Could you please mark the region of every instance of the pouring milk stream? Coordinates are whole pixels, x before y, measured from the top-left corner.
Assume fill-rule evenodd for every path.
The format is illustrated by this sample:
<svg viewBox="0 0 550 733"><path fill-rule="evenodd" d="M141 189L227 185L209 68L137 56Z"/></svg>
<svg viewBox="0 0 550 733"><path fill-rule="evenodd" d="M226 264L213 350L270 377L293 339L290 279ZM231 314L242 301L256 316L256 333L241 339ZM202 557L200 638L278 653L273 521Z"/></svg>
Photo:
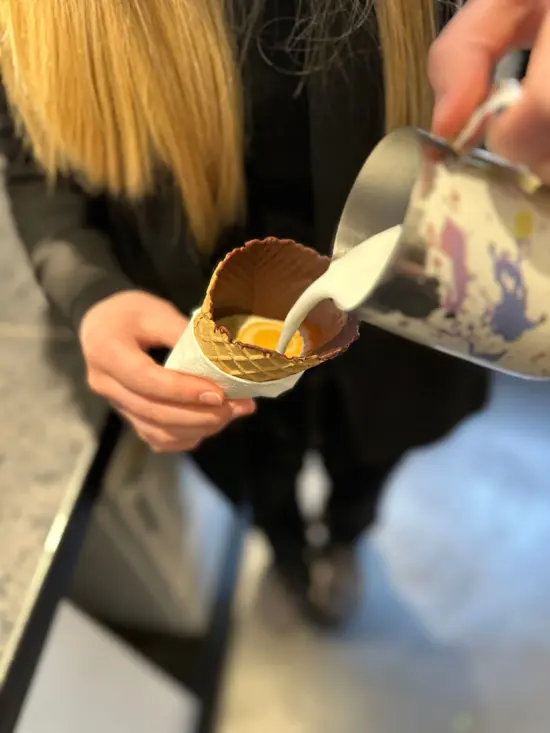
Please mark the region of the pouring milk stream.
<svg viewBox="0 0 550 733"><path fill-rule="evenodd" d="M326 272L309 286L299 298L286 316L277 347L278 353L284 354L293 336L316 305L324 300L331 299L340 310L348 312L353 311L361 305L376 286L385 267L391 259L402 230L401 226L397 225L374 236L361 243L343 257L332 261Z"/></svg>

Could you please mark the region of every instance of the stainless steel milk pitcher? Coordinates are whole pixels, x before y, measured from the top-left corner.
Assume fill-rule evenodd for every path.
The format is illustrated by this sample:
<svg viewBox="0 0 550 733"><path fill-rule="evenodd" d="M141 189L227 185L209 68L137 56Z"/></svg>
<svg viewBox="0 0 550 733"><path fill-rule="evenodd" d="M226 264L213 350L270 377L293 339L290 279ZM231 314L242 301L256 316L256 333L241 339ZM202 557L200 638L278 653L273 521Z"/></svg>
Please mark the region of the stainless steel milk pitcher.
<svg viewBox="0 0 550 733"><path fill-rule="evenodd" d="M385 137L366 161L350 193L334 240L334 258L342 255L371 236L402 223L402 228L393 253L382 267L376 285L358 312L361 319L404 337L491 368L529 378L550 379L550 188L532 185L534 178L525 170L480 149L464 154L462 145L492 112L510 103L510 91L519 95L520 87L508 82L476 113L458 148L416 129L401 129Z"/></svg>

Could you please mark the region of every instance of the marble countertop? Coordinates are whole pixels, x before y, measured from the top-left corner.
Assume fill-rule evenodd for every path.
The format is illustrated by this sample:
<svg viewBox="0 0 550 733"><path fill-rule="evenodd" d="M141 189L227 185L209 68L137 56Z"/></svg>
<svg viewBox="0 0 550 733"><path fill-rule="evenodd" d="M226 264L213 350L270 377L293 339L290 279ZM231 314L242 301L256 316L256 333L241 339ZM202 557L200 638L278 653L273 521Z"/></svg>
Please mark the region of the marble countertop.
<svg viewBox="0 0 550 733"><path fill-rule="evenodd" d="M52 319L47 304L34 280L12 227L4 198L0 202L0 685L6 675L64 528L76 500L97 443L97 431L106 414L106 407L88 393L83 378L82 360L72 332Z"/></svg>

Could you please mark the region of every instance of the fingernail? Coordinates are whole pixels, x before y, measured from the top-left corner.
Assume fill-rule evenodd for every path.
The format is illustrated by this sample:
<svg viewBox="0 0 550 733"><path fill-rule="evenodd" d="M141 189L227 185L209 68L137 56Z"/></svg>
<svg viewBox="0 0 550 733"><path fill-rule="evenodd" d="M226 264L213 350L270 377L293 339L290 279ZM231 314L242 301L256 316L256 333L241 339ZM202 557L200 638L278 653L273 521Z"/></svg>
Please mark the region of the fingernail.
<svg viewBox="0 0 550 733"><path fill-rule="evenodd" d="M206 405L213 406L221 406L223 403L223 399L218 393L210 392L205 392L200 397L200 402Z"/></svg>
<svg viewBox="0 0 550 733"><path fill-rule="evenodd" d="M239 417L252 414L255 410L255 408L248 405L242 405L237 403L232 405L232 409L235 417Z"/></svg>

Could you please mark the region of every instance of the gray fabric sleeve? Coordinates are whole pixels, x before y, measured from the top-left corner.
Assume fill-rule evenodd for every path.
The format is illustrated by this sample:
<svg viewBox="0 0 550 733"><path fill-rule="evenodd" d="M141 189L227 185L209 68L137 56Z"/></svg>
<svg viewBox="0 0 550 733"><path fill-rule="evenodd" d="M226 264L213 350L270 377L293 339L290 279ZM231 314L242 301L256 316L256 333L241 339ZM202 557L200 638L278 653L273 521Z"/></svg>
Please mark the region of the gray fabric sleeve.
<svg viewBox="0 0 550 733"><path fill-rule="evenodd" d="M48 298L77 328L85 312L96 302L114 293L135 287L125 276L113 256L109 239L102 231L88 224L90 200L77 186L65 180L54 187L49 185L39 167L16 136L4 92L0 89L0 154L5 160L5 186L15 224L38 281Z"/></svg>

